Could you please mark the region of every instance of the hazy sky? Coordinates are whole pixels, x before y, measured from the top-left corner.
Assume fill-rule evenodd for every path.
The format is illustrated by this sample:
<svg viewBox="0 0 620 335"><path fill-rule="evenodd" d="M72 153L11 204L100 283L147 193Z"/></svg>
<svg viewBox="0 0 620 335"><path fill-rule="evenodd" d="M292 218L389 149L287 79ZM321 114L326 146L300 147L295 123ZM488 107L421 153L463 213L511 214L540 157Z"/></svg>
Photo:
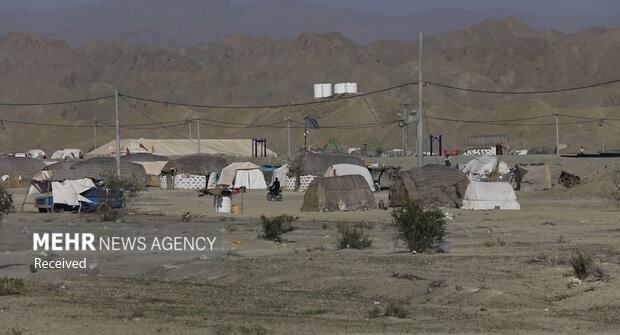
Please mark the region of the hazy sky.
<svg viewBox="0 0 620 335"><path fill-rule="evenodd" d="M620 14L620 0L308 0L310 1L338 8L352 8L377 13L393 15L399 15L411 12L447 7L474 10L494 9L498 8L520 10L543 16L567 16L577 14L594 14L605 15ZM104 0L0 0L0 11L23 8L39 10L74 7L83 4L98 4ZM240 5L258 0L229 0Z"/></svg>

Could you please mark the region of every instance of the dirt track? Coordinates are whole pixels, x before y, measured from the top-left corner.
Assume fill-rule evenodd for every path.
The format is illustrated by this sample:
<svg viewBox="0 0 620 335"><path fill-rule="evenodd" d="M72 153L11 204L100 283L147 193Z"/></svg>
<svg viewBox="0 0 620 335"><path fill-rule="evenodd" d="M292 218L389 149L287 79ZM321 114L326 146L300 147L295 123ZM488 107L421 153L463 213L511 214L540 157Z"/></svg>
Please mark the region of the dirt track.
<svg viewBox="0 0 620 335"><path fill-rule="evenodd" d="M245 193L242 214L214 214L211 197L198 197L195 192L150 190L143 194L136 205L137 214L125 217L125 222L101 223L91 214L36 214L28 202L26 212L10 214L0 226L0 276L25 277L27 293L0 297L0 332L45 333L138 334L167 333L190 334L221 334L400 333L575 333L617 333L620 328L620 292L617 280L620 275L620 212L609 196L609 180L618 167L617 160L557 161L552 170L556 175L563 167L584 176L584 184L573 189L555 188L549 191L518 193L521 211L485 211L447 210L455 217L448 221L448 237L454 247L446 254L410 254L395 237L390 224L390 211L377 210L346 213L299 213L303 195L287 192L282 203L267 203L262 190ZM152 236L204 234L217 234L219 253L202 258L203 253L159 253L129 254L121 252L97 256L97 273L67 276L43 271L32 273L27 269L34 256L30 232L90 231L99 234L130 236ZM271 216L287 213L298 217L297 230L286 235L281 244L257 238L262 213ZM591 277L582 284L568 288L568 278L573 274L568 260L576 249L593 257L610 279L604 281ZM372 248L364 250L335 250L338 221L363 227L373 239ZM377 306L382 313L390 302L407 311L407 318L381 316L369 319L369 312ZM189 210L193 215L189 223L183 223L180 216ZM21 200L25 192L19 189L14 198ZM376 199L387 199L387 192L379 192ZM238 195L233 203L241 205ZM54 257L66 256L60 251Z"/></svg>

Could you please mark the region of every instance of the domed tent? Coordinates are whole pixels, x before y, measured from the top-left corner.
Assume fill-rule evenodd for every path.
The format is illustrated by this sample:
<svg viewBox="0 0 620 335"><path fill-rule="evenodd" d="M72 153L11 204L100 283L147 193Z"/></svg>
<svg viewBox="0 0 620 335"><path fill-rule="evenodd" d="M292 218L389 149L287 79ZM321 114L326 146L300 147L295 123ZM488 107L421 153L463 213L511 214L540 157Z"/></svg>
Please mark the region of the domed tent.
<svg viewBox="0 0 620 335"><path fill-rule="evenodd" d="M344 175L346 176L328 177L319 177L312 181L305 193L303 204L301 211L348 211L368 209L376 209L376 204L374 194L369 187L367 181L361 175Z"/></svg>
<svg viewBox="0 0 620 335"><path fill-rule="evenodd" d="M70 169L78 170L87 177L97 180L102 180L106 174L116 174L117 168L116 159L109 157L96 157L98 158L93 158L73 164ZM145 186L147 185L146 173L144 169L141 165L131 162L125 161L121 161L120 168L121 166L121 176L132 176L143 182Z"/></svg>
<svg viewBox="0 0 620 335"><path fill-rule="evenodd" d="M480 210L499 209L509 209L516 210L520 209L520 205L517 201L516 195L511 185L505 182L481 182L473 181L468 185L463 202L463 208L466 209Z"/></svg>
<svg viewBox="0 0 620 335"><path fill-rule="evenodd" d="M362 166L350 164L334 164L329 167L325 172L324 177L331 177L347 175L361 175L367 181L368 185L373 192L375 191L375 188L373 180L368 168Z"/></svg>
<svg viewBox="0 0 620 335"><path fill-rule="evenodd" d="M268 189L262 172L260 167L250 162L234 162L222 169L220 178L217 184L219 185L237 188L244 187L248 189Z"/></svg>
<svg viewBox="0 0 620 335"><path fill-rule="evenodd" d="M422 201L426 205L431 205L447 207L461 207L463 203L463 199L469 180L465 174L457 169L449 167L437 165L427 165L423 167L400 172L392 182L389 191L389 205L393 207L402 206L408 202L416 200Z"/></svg>

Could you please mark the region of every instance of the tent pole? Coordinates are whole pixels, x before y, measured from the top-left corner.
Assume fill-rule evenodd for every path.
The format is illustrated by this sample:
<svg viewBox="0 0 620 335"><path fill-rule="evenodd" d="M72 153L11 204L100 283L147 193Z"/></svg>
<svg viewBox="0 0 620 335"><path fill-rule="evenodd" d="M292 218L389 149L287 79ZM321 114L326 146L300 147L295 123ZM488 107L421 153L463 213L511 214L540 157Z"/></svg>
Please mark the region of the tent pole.
<svg viewBox="0 0 620 335"><path fill-rule="evenodd" d="M115 107L116 129L116 159L117 175L120 179L121 175L120 152L120 135L119 118L118 97L118 91L116 88L115 93Z"/></svg>

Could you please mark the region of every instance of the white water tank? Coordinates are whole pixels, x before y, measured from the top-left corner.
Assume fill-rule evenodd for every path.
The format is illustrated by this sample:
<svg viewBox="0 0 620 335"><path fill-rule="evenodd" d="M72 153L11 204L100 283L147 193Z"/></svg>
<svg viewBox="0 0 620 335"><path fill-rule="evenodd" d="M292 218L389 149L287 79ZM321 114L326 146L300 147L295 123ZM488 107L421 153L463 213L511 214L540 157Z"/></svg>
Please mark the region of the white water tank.
<svg viewBox="0 0 620 335"><path fill-rule="evenodd" d="M357 93L357 83L351 83L347 82L345 85L345 92L348 93Z"/></svg>
<svg viewBox="0 0 620 335"><path fill-rule="evenodd" d="M322 98L322 84L314 84L314 98Z"/></svg>
<svg viewBox="0 0 620 335"><path fill-rule="evenodd" d="M332 84L330 83L324 83L326 84L322 84L322 97L324 98L333 96L332 95Z"/></svg>
<svg viewBox="0 0 620 335"><path fill-rule="evenodd" d="M221 213L231 213L232 205L232 200L230 196L218 196L214 197L215 204L215 208L216 212Z"/></svg>
<svg viewBox="0 0 620 335"><path fill-rule="evenodd" d="M336 83L334 86L334 94L342 94L346 93L346 84L344 83Z"/></svg>

